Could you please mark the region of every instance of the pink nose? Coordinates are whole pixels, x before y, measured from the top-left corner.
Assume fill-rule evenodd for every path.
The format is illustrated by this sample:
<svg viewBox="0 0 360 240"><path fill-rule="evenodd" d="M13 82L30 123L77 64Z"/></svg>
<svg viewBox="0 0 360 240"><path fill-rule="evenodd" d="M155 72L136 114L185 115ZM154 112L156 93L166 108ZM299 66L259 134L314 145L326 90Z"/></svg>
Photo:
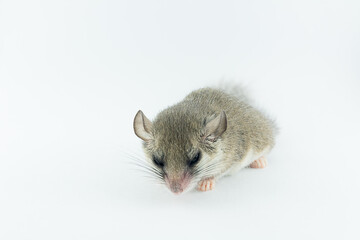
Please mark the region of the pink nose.
<svg viewBox="0 0 360 240"><path fill-rule="evenodd" d="M177 181L172 181L170 184L170 189L173 193L178 194L182 193L184 189L181 183Z"/></svg>
<svg viewBox="0 0 360 240"><path fill-rule="evenodd" d="M176 194L180 194L181 193L187 188L190 183L190 177L186 174L182 175L184 176L174 176L170 177L166 176L165 179L166 184L171 191Z"/></svg>

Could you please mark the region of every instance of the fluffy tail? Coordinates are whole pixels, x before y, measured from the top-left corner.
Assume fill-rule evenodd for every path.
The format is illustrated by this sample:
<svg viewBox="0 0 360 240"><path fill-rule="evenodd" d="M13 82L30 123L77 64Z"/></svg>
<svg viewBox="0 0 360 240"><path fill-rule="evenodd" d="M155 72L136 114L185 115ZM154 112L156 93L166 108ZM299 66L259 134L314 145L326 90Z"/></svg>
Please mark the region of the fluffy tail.
<svg viewBox="0 0 360 240"><path fill-rule="evenodd" d="M233 96L234 96L240 100L246 102L250 104L254 102L253 101L250 96L249 93L248 89L242 84L230 82L225 82L223 81L218 84L217 88Z"/></svg>

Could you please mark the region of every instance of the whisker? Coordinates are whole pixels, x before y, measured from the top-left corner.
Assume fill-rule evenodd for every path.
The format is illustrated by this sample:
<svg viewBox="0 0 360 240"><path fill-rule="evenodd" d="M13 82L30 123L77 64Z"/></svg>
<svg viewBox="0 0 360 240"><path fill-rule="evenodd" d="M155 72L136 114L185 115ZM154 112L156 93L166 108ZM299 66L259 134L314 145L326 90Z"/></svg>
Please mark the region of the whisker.
<svg viewBox="0 0 360 240"><path fill-rule="evenodd" d="M198 166L193 173L193 177L197 177L199 176L203 177L207 175L214 175L218 173L219 173L219 166L222 166L233 162L231 161L218 161L216 162L207 162L203 164Z"/></svg>
<svg viewBox="0 0 360 240"><path fill-rule="evenodd" d="M156 181L157 183L164 184L164 173L160 170L151 165L145 160L139 156L134 155L129 153L123 153L128 156L126 157L132 160L127 162L127 163L131 165L137 167L134 169L141 171L141 172L146 174L145 177L150 178Z"/></svg>

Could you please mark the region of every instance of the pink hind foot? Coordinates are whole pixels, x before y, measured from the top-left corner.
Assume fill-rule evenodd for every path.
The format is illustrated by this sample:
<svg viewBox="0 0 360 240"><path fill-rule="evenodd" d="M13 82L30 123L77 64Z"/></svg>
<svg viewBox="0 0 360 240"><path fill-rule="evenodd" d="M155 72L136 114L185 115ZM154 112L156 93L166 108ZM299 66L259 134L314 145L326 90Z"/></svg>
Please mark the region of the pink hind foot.
<svg viewBox="0 0 360 240"><path fill-rule="evenodd" d="M250 165L251 168L265 168L267 165L267 159L263 156L261 157L260 158L256 160L252 163Z"/></svg>
<svg viewBox="0 0 360 240"><path fill-rule="evenodd" d="M206 191L213 190L215 181L214 178L215 177L209 177L211 178L206 178L200 181L198 185L198 190L201 191L205 192Z"/></svg>

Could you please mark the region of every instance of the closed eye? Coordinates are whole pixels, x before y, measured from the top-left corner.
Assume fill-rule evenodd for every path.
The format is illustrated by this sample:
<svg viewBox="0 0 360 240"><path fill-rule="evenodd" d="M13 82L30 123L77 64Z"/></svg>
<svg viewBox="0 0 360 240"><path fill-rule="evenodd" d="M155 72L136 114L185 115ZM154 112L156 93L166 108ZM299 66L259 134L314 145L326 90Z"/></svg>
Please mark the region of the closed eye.
<svg viewBox="0 0 360 240"><path fill-rule="evenodd" d="M163 168L165 164L164 163L162 160L160 160L154 156L153 155L153 159L152 159L154 164L159 167L162 168Z"/></svg>
<svg viewBox="0 0 360 240"><path fill-rule="evenodd" d="M201 153L199 151L188 163L189 167L192 167L196 165L199 161L201 157Z"/></svg>

